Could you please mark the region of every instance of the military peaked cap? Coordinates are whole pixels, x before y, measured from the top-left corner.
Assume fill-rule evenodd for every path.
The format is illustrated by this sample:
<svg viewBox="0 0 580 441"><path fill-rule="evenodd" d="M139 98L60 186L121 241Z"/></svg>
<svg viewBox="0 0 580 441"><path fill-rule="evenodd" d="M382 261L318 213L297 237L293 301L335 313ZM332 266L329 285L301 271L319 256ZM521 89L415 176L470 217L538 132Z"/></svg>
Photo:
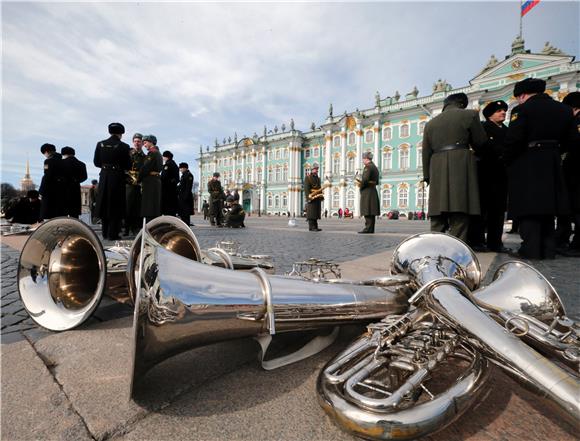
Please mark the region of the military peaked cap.
<svg viewBox="0 0 580 441"><path fill-rule="evenodd" d="M507 111L508 107L508 105L505 101L501 100L497 100L499 101L494 101L487 104L483 110L483 115L486 119L493 115L493 114L499 110L503 110Z"/></svg>
<svg viewBox="0 0 580 441"><path fill-rule="evenodd" d="M61 149L61 154L64 155L75 155L75 149L71 147L67 146Z"/></svg>
<svg viewBox="0 0 580 441"><path fill-rule="evenodd" d="M218 172L214 172L213 175L213 177L220 177L220 173Z"/></svg>
<svg viewBox="0 0 580 441"><path fill-rule="evenodd" d="M110 134L116 134L118 134L117 135L126 133L125 132L125 128L121 123L115 122L110 124L109 123L108 130Z"/></svg>
<svg viewBox="0 0 580 441"><path fill-rule="evenodd" d="M570 106L574 108L580 108L580 92L576 91L577 92L572 92L570 93L564 98L562 102L565 104Z"/></svg>
<svg viewBox="0 0 580 441"><path fill-rule="evenodd" d="M184 168L188 169L188 164L186 162L182 162L179 164L179 168Z"/></svg>
<svg viewBox="0 0 580 441"><path fill-rule="evenodd" d="M543 93L546 88L546 82L543 80L535 78L527 78L515 84L513 94L515 98L523 94Z"/></svg>
<svg viewBox="0 0 580 441"><path fill-rule="evenodd" d="M140 133L136 132L133 136L132 138L133 140L136 139L141 139L141 140L143 139L143 135Z"/></svg>
<svg viewBox="0 0 580 441"><path fill-rule="evenodd" d="M52 144L46 143L42 145L40 149L41 153L43 154L47 152L56 152L56 147Z"/></svg>
<svg viewBox="0 0 580 441"><path fill-rule="evenodd" d="M155 145L157 144L157 140L156 136L152 135L145 135L142 140L145 142L146 141L148 141L154 144Z"/></svg>

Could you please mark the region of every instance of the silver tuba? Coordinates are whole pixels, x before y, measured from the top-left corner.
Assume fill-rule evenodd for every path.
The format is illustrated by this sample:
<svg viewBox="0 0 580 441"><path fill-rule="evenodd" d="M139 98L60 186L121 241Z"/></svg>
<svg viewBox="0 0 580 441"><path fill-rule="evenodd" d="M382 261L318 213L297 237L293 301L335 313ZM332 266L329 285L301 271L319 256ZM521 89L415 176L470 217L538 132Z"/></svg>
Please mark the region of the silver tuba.
<svg viewBox="0 0 580 441"><path fill-rule="evenodd" d="M416 291L410 300L414 308L405 315L388 317L376 324L370 325L366 334L328 363L319 376L317 389L321 405L340 427L353 434L371 439L411 439L428 435L447 426L468 409L484 390L488 376L488 360L493 362L556 403L567 415L578 415L579 380L571 373L546 359L510 331L520 329L516 323L527 329L521 320L501 318L502 313L520 314L513 302L505 298L520 297L520 308L532 312L522 305L536 302L536 319L549 324L563 309L555 292L539 274L518 263L506 264L499 270L493 283L478 291L474 291L480 283L479 265L473 252L462 241L446 235L430 233L412 236L399 245L393 256L391 273L410 275L415 282ZM520 291L516 287L525 272L526 282ZM488 307L486 313L475 302ZM499 324L503 321L509 331Z"/></svg>
<svg viewBox="0 0 580 441"><path fill-rule="evenodd" d="M231 339L271 335L282 332L307 330L356 322L370 322L391 313L400 313L408 310L409 278L377 279L360 282L334 281L330 283L308 281L299 278L280 276L269 276L259 267L249 272L227 271L218 267L203 265L184 258L163 248L149 233L147 226L143 231L142 242L140 248L135 244L131 252L128 268L129 274L137 274L135 292L136 305L134 309L131 392L147 371L156 364L174 355L196 347Z"/></svg>
<svg viewBox="0 0 580 441"><path fill-rule="evenodd" d="M87 225L75 218L54 218L43 223L33 232L26 242L21 253L17 278L19 294L27 312L35 322L49 330L60 331L72 329L87 320L98 306L104 294L122 303L133 303L128 286L132 279L127 277L127 264L131 247L117 245L104 248L94 231ZM268 271L274 270L271 261L264 259L260 260L240 257L231 258L225 253L218 253L201 249L195 236L187 225L177 218L170 216L160 216L147 223L150 234L165 248L188 259L232 269L245 269L258 266ZM134 242L139 246L141 239L140 232Z"/></svg>

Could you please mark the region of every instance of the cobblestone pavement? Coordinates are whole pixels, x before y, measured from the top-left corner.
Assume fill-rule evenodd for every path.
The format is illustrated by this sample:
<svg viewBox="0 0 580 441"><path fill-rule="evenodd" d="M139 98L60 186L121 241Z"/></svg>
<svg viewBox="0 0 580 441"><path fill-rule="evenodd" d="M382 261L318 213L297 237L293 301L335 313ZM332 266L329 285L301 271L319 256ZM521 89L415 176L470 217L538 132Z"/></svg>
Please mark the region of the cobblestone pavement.
<svg viewBox="0 0 580 441"><path fill-rule="evenodd" d="M193 230L203 248L208 248L223 240L232 240L238 243L242 252L249 254L267 254L273 256L277 275L292 270L292 263L314 257L339 263L392 249L406 236L428 230L428 223L419 221L387 221L382 219L377 222L376 235L357 235L357 231L362 228L362 220L322 219L319 224L323 231L318 233L308 232L306 222L302 219L297 219L295 228L288 227L288 219L275 217L249 218L246 223L249 228L241 229L212 228L201 217L196 216L192 219L196 225ZM21 332L37 327L25 311L17 293L16 278L19 252L2 244L1 251L1 326L2 342L21 338ZM580 259L558 257L552 261L530 261L552 283L562 298L570 316L580 320ZM132 314L131 306L118 304L105 297L91 320L103 321ZM497 255L488 273L487 284L494 270L505 261L512 260L508 255ZM506 245L516 249L518 240L517 236L507 235ZM390 262L385 262L385 273ZM110 246L111 242L104 242L104 246Z"/></svg>

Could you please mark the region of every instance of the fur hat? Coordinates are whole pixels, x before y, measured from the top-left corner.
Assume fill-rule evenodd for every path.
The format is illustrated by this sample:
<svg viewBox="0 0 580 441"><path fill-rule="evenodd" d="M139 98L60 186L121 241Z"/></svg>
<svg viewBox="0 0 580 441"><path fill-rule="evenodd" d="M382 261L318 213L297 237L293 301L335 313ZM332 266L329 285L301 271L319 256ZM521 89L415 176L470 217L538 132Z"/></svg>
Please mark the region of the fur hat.
<svg viewBox="0 0 580 441"><path fill-rule="evenodd" d="M451 94L445 98L444 103L444 108L451 104L454 104L463 109L467 108L468 102L468 98L466 94L464 93L454 93L456 94Z"/></svg>
<svg viewBox="0 0 580 441"><path fill-rule="evenodd" d="M75 155L75 151L74 148L67 146L66 146L61 149L61 154L64 155L70 155L74 156Z"/></svg>
<svg viewBox="0 0 580 441"><path fill-rule="evenodd" d="M542 93L546 90L546 82L543 80L535 78L527 78L515 84L513 94L515 98L523 94Z"/></svg>
<svg viewBox="0 0 580 441"><path fill-rule="evenodd" d="M115 122L110 124L109 123L108 130L110 134L124 134L125 132L125 128L121 123Z"/></svg>
<svg viewBox="0 0 580 441"><path fill-rule="evenodd" d="M567 95L566 96L563 100L562 103L563 103L572 107L573 108L580 108L580 91L575 91L577 92L572 92Z"/></svg>

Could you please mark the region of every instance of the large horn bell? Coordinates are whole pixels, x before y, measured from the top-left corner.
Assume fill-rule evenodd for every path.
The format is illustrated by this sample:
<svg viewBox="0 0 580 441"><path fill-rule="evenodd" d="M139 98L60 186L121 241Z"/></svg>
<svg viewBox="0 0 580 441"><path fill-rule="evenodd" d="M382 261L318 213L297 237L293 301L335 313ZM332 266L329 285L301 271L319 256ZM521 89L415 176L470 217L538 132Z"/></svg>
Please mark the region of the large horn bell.
<svg viewBox="0 0 580 441"><path fill-rule="evenodd" d="M141 247L132 249L128 267L129 274L137 274L135 309L131 393L133 393L133 383L137 383L149 368L171 356L195 347L226 340L289 331L305 330L359 321L369 321L383 317L387 314L405 312L408 307L409 284L405 280L395 284L381 283L381 287L363 283L321 283L283 276L268 276L262 269L255 269L251 272L232 271L191 261L164 249L144 228Z"/></svg>

